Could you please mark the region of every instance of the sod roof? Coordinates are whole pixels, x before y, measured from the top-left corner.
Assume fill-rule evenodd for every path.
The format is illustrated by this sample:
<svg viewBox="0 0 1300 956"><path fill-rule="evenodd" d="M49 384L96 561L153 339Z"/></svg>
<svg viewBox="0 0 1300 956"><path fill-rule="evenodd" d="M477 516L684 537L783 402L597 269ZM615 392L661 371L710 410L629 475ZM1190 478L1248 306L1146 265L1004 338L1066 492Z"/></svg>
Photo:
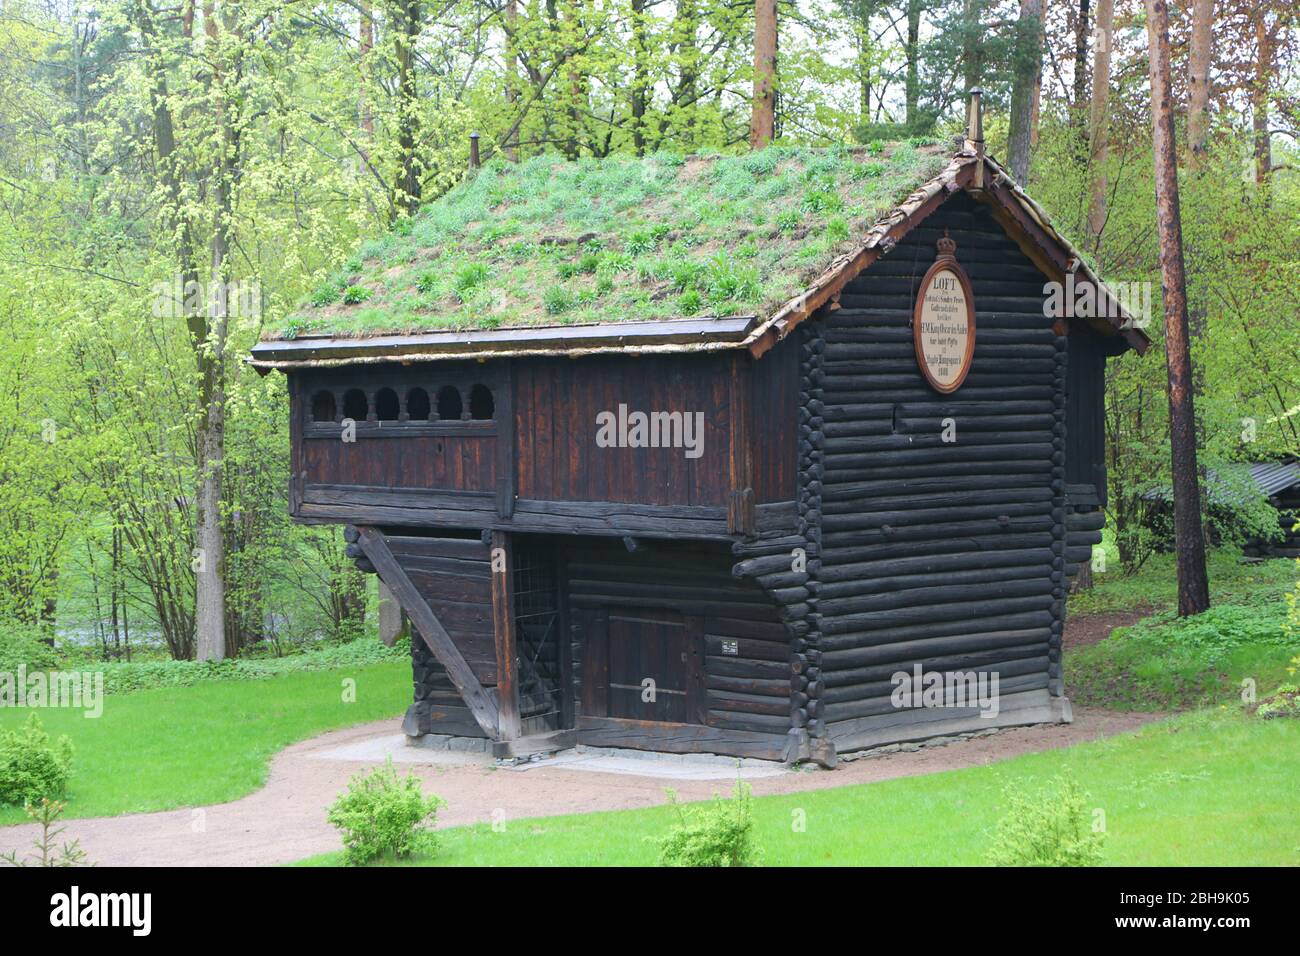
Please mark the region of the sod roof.
<svg viewBox="0 0 1300 956"><path fill-rule="evenodd" d="M911 142L828 149L774 147L738 156L618 156L569 162L547 154L519 164L492 161L385 236L367 242L267 339L290 339L306 334L365 336L744 315L765 317L800 291L919 186L943 171L952 156L950 147Z"/></svg>

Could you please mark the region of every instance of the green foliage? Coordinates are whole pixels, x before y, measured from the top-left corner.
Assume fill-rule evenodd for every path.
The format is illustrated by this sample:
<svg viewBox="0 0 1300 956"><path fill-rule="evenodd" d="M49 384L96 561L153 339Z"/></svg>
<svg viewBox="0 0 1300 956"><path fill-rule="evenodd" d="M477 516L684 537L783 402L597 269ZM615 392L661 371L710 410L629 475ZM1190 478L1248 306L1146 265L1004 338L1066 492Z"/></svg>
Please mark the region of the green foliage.
<svg viewBox="0 0 1300 956"><path fill-rule="evenodd" d="M423 797L419 778L412 774L399 778L389 758L385 767L354 776L349 783L348 791L337 798L328 811L328 821L341 831L345 849L345 862L356 867L386 856L401 858L408 856L418 847L424 854L436 853L437 843L431 828L438 809L446 805L438 796Z"/></svg>
<svg viewBox="0 0 1300 956"><path fill-rule="evenodd" d="M264 658L232 658L217 662L203 662L191 660L173 660L101 663L95 667L104 674L105 694L117 694L163 687L186 687L205 682L232 680L262 680L283 675L363 666L408 658L410 653L409 639L400 639L390 648L372 638L358 638L348 642L282 657Z"/></svg>
<svg viewBox="0 0 1300 956"><path fill-rule="evenodd" d="M342 298L343 305L354 305L362 303L372 298L373 292L370 288L359 285L350 285L343 291Z"/></svg>
<svg viewBox="0 0 1300 956"><path fill-rule="evenodd" d="M1243 679L1266 685L1281 678L1286 662L1300 643L1284 629L1285 603L1276 599L1248 605L1216 605L1203 614L1180 619L1167 610L1128 627L1116 628L1105 641L1073 651L1066 659L1066 678L1073 699L1082 704L1136 710L1163 710L1201 705L1235 703L1239 698Z"/></svg>
<svg viewBox="0 0 1300 956"><path fill-rule="evenodd" d="M1300 718L1300 685L1293 683L1285 683L1280 685L1270 694L1260 702L1255 712L1260 717L1264 719L1272 719L1282 717ZM1293 661L1300 664L1300 656Z"/></svg>
<svg viewBox="0 0 1300 956"><path fill-rule="evenodd" d="M65 803L42 797L38 803L25 802L24 809L29 818L41 828L41 835L34 843L35 854L26 858L20 858L16 851L0 855L0 861L12 867L44 867L61 868L91 865L78 840L59 843L58 838L66 828L58 822L66 807Z"/></svg>
<svg viewBox="0 0 1300 956"><path fill-rule="evenodd" d="M338 301L343 293L343 287L336 281L330 281L322 284L313 291L309 300L313 306L321 307L329 305Z"/></svg>
<svg viewBox="0 0 1300 956"><path fill-rule="evenodd" d="M547 288L542 296L546 313L553 316L562 314L570 310L575 304L574 299L570 292L563 286L555 285Z"/></svg>
<svg viewBox="0 0 1300 956"><path fill-rule="evenodd" d="M65 794L70 774L73 748L70 740L65 735L56 742L52 741L35 713L31 713L23 727L18 730L0 730L0 806L34 804L46 799L57 799Z"/></svg>
<svg viewBox="0 0 1300 956"><path fill-rule="evenodd" d="M1009 786L1004 795L1006 809L993 834L987 856L988 863L995 866L1028 866L1075 867L1100 865L1106 833L1093 829L1086 795L1080 791L1072 776L1067 773L1057 777L1046 789L1033 794L1019 786Z"/></svg>
<svg viewBox="0 0 1300 956"><path fill-rule="evenodd" d="M49 629L36 625L25 625L11 622L0 624L0 672L15 672L20 665L25 665L30 671L57 667L61 657L49 641Z"/></svg>
<svg viewBox="0 0 1300 956"><path fill-rule="evenodd" d="M669 802L676 814L676 821L667 834L659 840L659 865L690 867L735 867L756 865L760 854L753 835L753 802L751 788L738 779L731 800L716 794L712 801L691 805L678 804L675 791L668 790Z"/></svg>

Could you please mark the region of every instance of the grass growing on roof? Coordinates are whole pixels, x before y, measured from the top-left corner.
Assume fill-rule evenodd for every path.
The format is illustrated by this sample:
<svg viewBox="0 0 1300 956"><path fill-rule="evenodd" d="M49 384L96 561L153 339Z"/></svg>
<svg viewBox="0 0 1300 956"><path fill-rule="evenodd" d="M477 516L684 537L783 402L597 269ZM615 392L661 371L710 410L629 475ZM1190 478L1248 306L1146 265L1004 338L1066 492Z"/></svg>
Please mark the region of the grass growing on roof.
<svg viewBox="0 0 1300 956"><path fill-rule="evenodd" d="M746 155L689 157L666 154L566 161L546 154L519 164L494 161L386 235L364 242L336 274L325 277L276 334L288 338L311 332L351 335L753 314L765 315L799 292L887 212L948 164L947 149L900 143L877 149L774 147Z"/></svg>

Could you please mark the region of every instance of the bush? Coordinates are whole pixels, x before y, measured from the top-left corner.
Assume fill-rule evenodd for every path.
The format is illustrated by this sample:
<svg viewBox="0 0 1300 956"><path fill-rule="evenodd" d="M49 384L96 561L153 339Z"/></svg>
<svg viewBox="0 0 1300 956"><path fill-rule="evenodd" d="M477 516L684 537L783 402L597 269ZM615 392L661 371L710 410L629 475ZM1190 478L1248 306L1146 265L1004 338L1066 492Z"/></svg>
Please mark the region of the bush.
<svg viewBox="0 0 1300 956"><path fill-rule="evenodd" d="M987 862L996 866L1096 866L1101 862L1104 833L1092 831L1085 796L1067 774L1056 778L1049 789L1032 796L1012 789L1006 792L1007 813L999 822Z"/></svg>
<svg viewBox="0 0 1300 956"><path fill-rule="evenodd" d="M278 658L241 658L212 662L176 660L97 663L93 667L104 674L104 688L106 695L162 687L190 686L203 682L218 680L260 680L284 674L325 670L353 666L357 667L407 658L410 653L409 639L400 639L390 649L375 639L360 638L352 641Z"/></svg>
<svg viewBox="0 0 1300 956"><path fill-rule="evenodd" d="M424 798L420 781L413 773L399 779L390 759L383 768L355 776L351 779L347 793L341 795L329 809L328 821L341 831L345 849L345 860L348 865L358 866L387 855L399 858L409 856L416 846L429 854L437 850L436 838L430 829L439 808L446 803L436 796Z"/></svg>
<svg viewBox="0 0 1300 956"><path fill-rule="evenodd" d="M56 650L47 642L48 632L37 626L14 624L0 624L0 672L15 672L21 664L32 670L41 670L58 667L60 658Z"/></svg>
<svg viewBox="0 0 1300 956"><path fill-rule="evenodd" d="M14 805L37 804L44 799L53 800L63 796L66 791L71 766L72 742L64 735L55 744L44 731L36 714L32 712L22 729L10 731L0 729L0 805Z"/></svg>
<svg viewBox="0 0 1300 956"><path fill-rule="evenodd" d="M675 791L668 790L669 801L678 816L677 822L660 842L660 866L733 867L755 865L760 853L753 840L752 798L750 786L738 780L732 797L729 801L718 795L710 802L688 807L678 804Z"/></svg>
<svg viewBox="0 0 1300 956"><path fill-rule="evenodd" d="M1300 718L1300 685L1294 681L1288 681L1283 683L1261 701L1255 711L1257 715L1265 719L1284 717ZM1285 670L1293 679L1300 668L1300 654L1291 659Z"/></svg>

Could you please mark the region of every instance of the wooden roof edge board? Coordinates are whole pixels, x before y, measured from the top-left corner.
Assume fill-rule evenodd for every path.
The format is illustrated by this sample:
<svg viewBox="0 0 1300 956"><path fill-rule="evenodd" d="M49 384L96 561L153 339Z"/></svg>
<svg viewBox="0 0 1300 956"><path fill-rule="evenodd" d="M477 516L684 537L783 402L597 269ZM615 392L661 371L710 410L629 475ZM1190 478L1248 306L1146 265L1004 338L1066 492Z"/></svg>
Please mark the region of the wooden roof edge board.
<svg viewBox="0 0 1300 956"><path fill-rule="evenodd" d="M1067 238L1054 228L1046 211L1019 186L1007 170L991 157L986 156L985 160L995 174L985 190L1000 200L1001 204L1012 210L1018 208L1028 222L1022 221L1028 232L1039 231L1077 264L1077 270L1093 283L1100 295L1105 297L1111 307L1106 309L1107 315L1088 318L1089 323L1105 334L1119 334L1140 354L1144 354L1151 343L1149 336L1136 324L1136 318L1132 316L1101 278L1089 266L1080 251ZM1068 269L1068 261L1057 266L1063 270Z"/></svg>
<svg viewBox="0 0 1300 956"><path fill-rule="evenodd" d="M560 354L567 355L669 351L709 351L719 347L739 347L758 320L754 315L732 317L574 326L556 326L363 337L313 336L290 340L267 340L254 345L249 360L254 367L293 367L374 362Z"/></svg>
<svg viewBox="0 0 1300 956"><path fill-rule="evenodd" d="M717 352L738 350L744 344L738 339L698 343L673 343L658 345L596 346L584 348L516 349L464 352L424 352L382 353L371 355L321 358L271 359L246 358L247 364L262 374L277 370L283 371L334 368L348 366L374 364L406 364L441 361L553 357L576 358L613 355L638 356L681 354L712 354Z"/></svg>

